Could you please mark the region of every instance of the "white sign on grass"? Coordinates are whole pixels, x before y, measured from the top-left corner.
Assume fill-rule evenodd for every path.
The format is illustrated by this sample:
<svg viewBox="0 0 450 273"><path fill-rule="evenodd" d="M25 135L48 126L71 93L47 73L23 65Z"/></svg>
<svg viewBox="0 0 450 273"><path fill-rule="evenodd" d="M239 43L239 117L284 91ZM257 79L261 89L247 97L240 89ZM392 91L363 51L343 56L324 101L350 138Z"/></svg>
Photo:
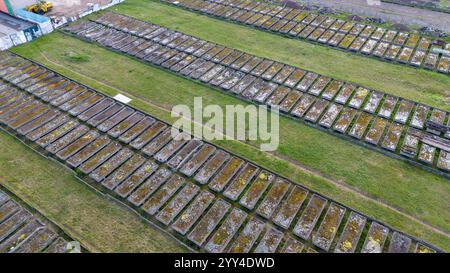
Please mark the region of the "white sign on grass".
<svg viewBox="0 0 450 273"><path fill-rule="evenodd" d="M128 104L132 99L129 98L121 94L117 94L117 95L113 97L116 100L121 102L125 104Z"/></svg>

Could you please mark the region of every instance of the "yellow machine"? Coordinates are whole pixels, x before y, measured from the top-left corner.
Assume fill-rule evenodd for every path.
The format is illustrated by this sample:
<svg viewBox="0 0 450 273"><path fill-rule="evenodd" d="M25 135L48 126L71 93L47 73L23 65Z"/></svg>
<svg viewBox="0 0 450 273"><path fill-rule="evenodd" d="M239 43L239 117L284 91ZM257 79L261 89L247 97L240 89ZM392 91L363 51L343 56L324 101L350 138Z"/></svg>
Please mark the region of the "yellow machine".
<svg viewBox="0 0 450 273"><path fill-rule="evenodd" d="M39 1L35 4L31 5L26 8L27 11L39 14L44 14L48 12L53 8L53 4L51 2L43 1Z"/></svg>

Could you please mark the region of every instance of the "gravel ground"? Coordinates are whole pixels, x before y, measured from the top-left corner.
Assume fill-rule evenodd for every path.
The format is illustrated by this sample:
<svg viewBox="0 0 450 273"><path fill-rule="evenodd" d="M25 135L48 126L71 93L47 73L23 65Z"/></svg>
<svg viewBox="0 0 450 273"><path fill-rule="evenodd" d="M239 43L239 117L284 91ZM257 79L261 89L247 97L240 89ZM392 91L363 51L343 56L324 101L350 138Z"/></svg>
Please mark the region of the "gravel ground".
<svg viewBox="0 0 450 273"><path fill-rule="evenodd" d="M65 16L67 17L74 16L88 9L88 4L97 4L104 5L112 1L109 0L46 0L52 2L54 6L53 10L46 15L49 16Z"/></svg>
<svg viewBox="0 0 450 273"><path fill-rule="evenodd" d="M369 3L375 3L375 0L345 0L341 1L329 0L300 0L300 2L322 6L328 7L356 14L373 17L377 17L397 23L409 25L429 26L440 29L450 34L450 14L423 9L411 7L388 3L381 2L380 5L369 5Z"/></svg>

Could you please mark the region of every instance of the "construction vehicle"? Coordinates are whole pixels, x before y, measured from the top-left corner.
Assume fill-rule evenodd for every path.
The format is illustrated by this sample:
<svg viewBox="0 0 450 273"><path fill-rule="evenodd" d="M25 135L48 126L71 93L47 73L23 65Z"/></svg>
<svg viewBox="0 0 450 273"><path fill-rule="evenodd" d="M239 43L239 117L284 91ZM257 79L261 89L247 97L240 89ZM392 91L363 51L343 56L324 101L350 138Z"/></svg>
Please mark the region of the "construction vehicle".
<svg viewBox="0 0 450 273"><path fill-rule="evenodd" d="M34 4L26 7L26 9L27 11L39 14L44 14L52 10L53 6L53 3L39 0L38 2Z"/></svg>

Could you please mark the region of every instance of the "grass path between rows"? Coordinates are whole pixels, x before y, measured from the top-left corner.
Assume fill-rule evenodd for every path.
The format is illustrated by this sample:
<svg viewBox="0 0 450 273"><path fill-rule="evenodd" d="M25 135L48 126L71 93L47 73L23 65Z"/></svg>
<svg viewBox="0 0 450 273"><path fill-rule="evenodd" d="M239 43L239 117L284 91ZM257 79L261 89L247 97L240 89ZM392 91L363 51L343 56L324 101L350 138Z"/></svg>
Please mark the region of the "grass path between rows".
<svg viewBox="0 0 450 273"><path fill-rule="evenodd" d="M280 118L281 142L279 150L273 155L261 152L253 146L234 141L214 141L219 145L228 150L255 162L271 170L401 230L430 242L444 249L450 249L450 239L446 234L450 232L448 204L450 188L448 180L403 162L352 144L284 117ZM15 48L14 51L33 59L71 78L84 83L108 95L116 95L119 90L125 90L134 100L132 105L168 122L175 121L165 109L170 109L173 105L181 103L191 105L194 96L202 96L205 104L245 104L239 100L198 84L141 63L132 59L60 33L55 33L21 47ZM341 186L304 171L300 166L313 170L341 183ZM429 224L443 232L436 232L425 224L419 224L410 217ZM73 56L83 56L82 61L73 60ZM371 199L370 201L358 195L358 191ZM394 209L382 205L374 200L387 204ZM354 192L343 189L343 184ZM290 162L298 162L297 166Z"/></svg>

